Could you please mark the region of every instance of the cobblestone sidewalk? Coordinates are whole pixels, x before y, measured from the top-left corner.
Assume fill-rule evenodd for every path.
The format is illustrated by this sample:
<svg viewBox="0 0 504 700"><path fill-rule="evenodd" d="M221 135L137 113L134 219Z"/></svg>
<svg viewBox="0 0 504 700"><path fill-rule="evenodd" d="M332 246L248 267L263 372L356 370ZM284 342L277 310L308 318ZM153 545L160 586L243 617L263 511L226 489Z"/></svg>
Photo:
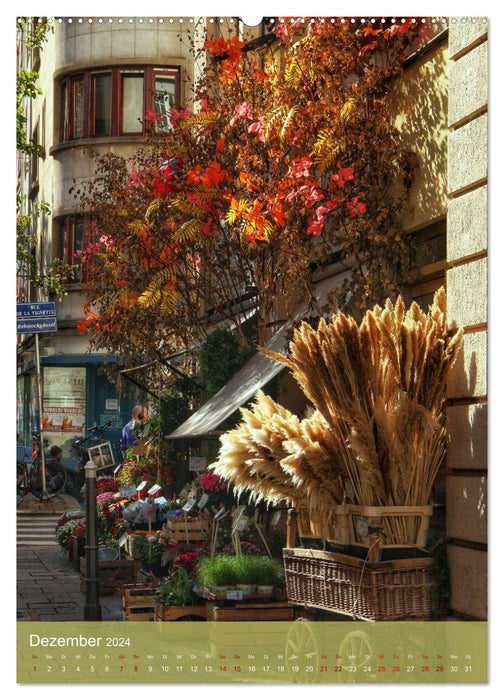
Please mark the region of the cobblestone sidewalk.
<svg viewBox="0 0 504 700"><path fill-rule="evenodd" d="M73 567L72 563L65 558L59 548L49 547L38 547L33 549L21 548L17 550L17 620L22 621L65 621L84 620L85 594L80 591L80 575ZM102 596L100 600L102 616L102 620L123 620L121 596Z"/></svg>

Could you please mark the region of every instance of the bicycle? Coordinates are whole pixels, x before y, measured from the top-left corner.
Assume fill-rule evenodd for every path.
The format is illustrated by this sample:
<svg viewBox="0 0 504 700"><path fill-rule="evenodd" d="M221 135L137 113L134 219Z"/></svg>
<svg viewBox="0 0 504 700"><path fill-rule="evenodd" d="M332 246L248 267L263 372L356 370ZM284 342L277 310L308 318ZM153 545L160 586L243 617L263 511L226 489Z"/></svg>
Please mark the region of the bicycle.
<svg viewBox="0 0 504 700"><path fill-rule="evenodd" d="M72 446L72 451L77 458L77 462L74 469L76 474L75 478L77 490L81 490L85 482L85 466L91 458L100 467L106 467L107 471L113 468L115 465L111 443L104 440L103 433L106 428L112 425L113 421L109 421L101 426L94 426L87 429L87 434L84 438L79 437L74 440ZM108 461L105 465L100 463L103 459L100 448L105 452ZM95 454L98 450L98 461Z"/></svg>
<svg viewBox="0 0 504 700"><path fill-rule="evenodd" d="M50 461L45 462L45 481L46 490L44 495L43 489L42 466L40 439L40 433L32 433L33 439L33 452L31 461L27 458L26 449L23 461L17 461L17 492L18 506L28 493L32 493L37 498L41 500L45 497L51 499L63 492L65 488L67 480L67 474L63 467L58 463Z"/></svg>

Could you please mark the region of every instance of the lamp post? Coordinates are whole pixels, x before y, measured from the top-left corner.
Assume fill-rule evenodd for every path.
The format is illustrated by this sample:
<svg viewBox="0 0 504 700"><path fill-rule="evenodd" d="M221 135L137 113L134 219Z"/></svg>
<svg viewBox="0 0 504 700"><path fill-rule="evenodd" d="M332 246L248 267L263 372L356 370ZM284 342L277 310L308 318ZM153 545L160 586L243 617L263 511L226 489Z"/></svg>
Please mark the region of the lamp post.
<svg viewBox="0 0 504 700"><path fill-rule="evenodd" d="M85 547L86 563L86 600L84 610L84 619L91 621L98 621L102 619L99 597L97 522L96 487L96 477L97 467L94 462L88 461L85 466L86 484L86 543Z"/></svg>

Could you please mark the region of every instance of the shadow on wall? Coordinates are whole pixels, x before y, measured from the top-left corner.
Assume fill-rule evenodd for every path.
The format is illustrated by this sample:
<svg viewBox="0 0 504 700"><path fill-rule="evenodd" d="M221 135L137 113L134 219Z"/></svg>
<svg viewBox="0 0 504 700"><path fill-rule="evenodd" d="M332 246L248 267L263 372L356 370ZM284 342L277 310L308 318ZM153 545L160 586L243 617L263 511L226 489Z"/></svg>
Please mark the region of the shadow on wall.
<svg viewBox="0 0 504 700"><path fill-rule="evenodd" d="M447 422L449 438L447 452L447 466L452 469L471 469L486 470L488 457L487 442L487 401L470 403L471 397L485 396L486 390L486 334L482 332L465 336L457 359L453 367L449 378L448 393L450 399L455 399L453 405L448 405ZM456 399L467 399L469 403L459 403Z"/></svg>
<svg viewBox="0 0 504 700"><path fill-rule="evenodd" d="M414 152L418 159L418 165L413 174L410 201L403 223L405 230L410 230L437 220L446 215L447 205L447 153L448 131L448 69L447 46L443 44L409 67L401 77L392 93L391 111L396 115L396 125L399 129L401 142Z"/></svg>
<svg viewBox="0 0 504 700"><path fill-rule="evenodd" d="M447 501L451 503L451 511L447 521L451 531L459 538L482 543L487 542L487 476L480 471L487 471L487 401L476 403L456 403L448 406L447 413L448 443L447 448L447 467L452 470L447 487L450 491ZM486 337L484 333L466 335L449 380L449 396L463 399L482 395L486 390ZM457 472L461 473L462 478L458 478ZM479 346L479 352L475 349Z"/></svg>

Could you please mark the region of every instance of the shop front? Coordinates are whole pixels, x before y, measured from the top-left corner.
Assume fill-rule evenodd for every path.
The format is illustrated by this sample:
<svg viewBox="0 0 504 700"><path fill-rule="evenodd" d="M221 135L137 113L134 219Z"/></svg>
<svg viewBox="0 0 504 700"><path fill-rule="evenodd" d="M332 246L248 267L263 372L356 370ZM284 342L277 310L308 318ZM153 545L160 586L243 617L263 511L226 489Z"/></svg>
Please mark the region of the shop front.
<svg viewBox="0 0 504 700"><path fill-rule="evenodd" d="M112 443L116 464L120 461L119 447L123 425L130 419L134 397L121 395L102 371L104 362L115 361L112 357L77 355L73 356L49 356L41 358L43 393L43 403L42 428L49 447L56 444L63 449L63 462L70 462L76 458L72 453L72 445L75 438L84 436L90 427L107 425L102 434L104 439ZM19 443L30 445L32 441L32 432L37 431L40 424L38 410L36 372L34 362L29 362L19 371L17 379L17 437Z"/></svg>

